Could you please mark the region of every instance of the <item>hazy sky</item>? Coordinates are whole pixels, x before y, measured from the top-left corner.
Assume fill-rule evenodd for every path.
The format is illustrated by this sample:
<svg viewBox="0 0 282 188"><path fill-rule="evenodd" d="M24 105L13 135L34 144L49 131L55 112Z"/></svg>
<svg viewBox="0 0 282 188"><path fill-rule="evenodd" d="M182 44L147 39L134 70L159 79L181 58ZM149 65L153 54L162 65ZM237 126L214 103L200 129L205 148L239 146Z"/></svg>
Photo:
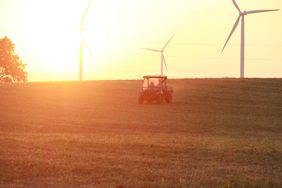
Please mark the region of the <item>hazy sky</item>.
<svg viewBox="0 0 282 188"><path fill-rule="evenodd" d="M240 63L240 25L238 27L224 53L220 53L224 43L239 14L230 0L205 0L199 1L193 0L93 0L85 25L84 34L86 41L92 52L92 57L85 48L85 59L84 74L86 80L101 79L137 79L146 74L160 74L160 54L143 50L143 47L160 49L174 33L175 37L165 51L168 67L167 75L174 78L195 77L239 77ZM89 1L85 0L0 0L0 38L7 36L15 43L17 52L27 66L30 81L69 80L77 80L79 63L79 23ZM250 15L246 17L246 67L245 71L246 77L282 77L282 11ZM242 10L263 9L282 9L282 0L236 0Z"/></svg>

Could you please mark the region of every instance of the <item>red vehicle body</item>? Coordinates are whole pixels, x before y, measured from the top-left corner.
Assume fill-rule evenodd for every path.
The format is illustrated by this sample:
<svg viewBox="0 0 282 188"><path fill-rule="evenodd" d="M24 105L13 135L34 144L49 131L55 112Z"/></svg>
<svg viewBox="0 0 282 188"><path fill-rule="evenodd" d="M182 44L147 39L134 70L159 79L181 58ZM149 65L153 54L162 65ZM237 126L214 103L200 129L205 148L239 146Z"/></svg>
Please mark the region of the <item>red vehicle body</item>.
<svg viewBox="0 0 282 188"><path fill-rule="evenodd" d="M172 96L173 90L167 86L167 76L144 76L143 78L141 90L139 94L138 101L139 104L143 104L146 101L150 103L152 102L163 103L165 100L165 102L170 103L172 102Z"/></svg>

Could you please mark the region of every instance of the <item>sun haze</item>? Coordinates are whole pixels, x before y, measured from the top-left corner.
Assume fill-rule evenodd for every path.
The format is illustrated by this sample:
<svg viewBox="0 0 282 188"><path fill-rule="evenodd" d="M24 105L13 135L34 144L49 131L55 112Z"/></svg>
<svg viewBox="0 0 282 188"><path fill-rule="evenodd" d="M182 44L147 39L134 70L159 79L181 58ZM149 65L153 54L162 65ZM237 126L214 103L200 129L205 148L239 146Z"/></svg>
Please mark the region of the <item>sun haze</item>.
<svg viewBox="0 0 282 188"><path fill-rule="evenodd" d="M204 1L170 0L93 0L85 21L83 36L91 52L84 47L84 80L103 79L137 79L146 74L160 74L160 54L142 50L144 48L161 49L170 37L175 34L174 38L164 51L168 67L167 76L174 78L201 77L239 77L240 65L240 24L231 39L223 54L221 54L221 50L238 16L238 12L231 1L222 0L218 1L208 0ZM26 64L29 75L29 81L78 80L79 64L79 29L80 21L89 2L88 0L75 1L59 0L0 0L0 38L7 36L15 43L17 52ZM246 16L246 71L246 77L282 77L282 15L280 11ZM282 9L282 4L280 0L257 1L253 0L237 0L241 10L266 9Z"/></svg>

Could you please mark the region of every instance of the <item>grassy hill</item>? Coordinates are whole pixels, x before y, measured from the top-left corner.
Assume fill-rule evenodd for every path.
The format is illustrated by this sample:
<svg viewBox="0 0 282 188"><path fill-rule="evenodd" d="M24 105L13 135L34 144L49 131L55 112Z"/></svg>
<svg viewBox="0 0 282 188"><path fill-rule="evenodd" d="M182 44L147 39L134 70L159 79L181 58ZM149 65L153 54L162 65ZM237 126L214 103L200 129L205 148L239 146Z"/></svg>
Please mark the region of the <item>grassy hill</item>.
<svg viewBox="0 0 282 188"><path fill-rule="evenodd" d="M282 79L186 79L182 80L171 80L170 84L174 89L174 96L173 103L168 105L147 104L137 105L137 98L140 87L140 81L98 81L79 83L54 83L4 84L0 85L0 187L135 187L282 187Z"/></svg>

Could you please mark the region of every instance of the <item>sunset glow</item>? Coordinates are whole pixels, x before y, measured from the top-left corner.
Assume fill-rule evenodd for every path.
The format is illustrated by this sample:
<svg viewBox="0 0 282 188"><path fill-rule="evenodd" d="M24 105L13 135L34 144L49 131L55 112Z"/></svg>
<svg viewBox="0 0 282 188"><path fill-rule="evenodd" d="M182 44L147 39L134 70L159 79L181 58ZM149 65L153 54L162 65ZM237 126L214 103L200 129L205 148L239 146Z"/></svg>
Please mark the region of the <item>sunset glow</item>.
<svg viewBox="0 0 282 188"><path fill-rule="evenodd" d="M171 35L175 33L175 37L167 48L165 53L169 71L164 73L173 78L200 77L239 77L240 39L240 29L236 30L224 54L219 53L238 15L231 1L216 1L208 0L204 1L170 0L118 0L94 0L85 22L84 37L93 55L88 52L87 48L84 49L85 58L84 69L85 80L102 79L139 79L144 74L160 74L160 55L142 50L144 47L157 49L161 48ZM78 1L56 0L0 0L0 37L8 36L15 43L17 52L26 64L29 75L29 81L78 80L79 56L79 26L80 20L88 4L88 0ZM282 77L282 12L274 12L257 15L250 15L246 17L246 77ZM282 9L282 2L278 0L259 1L251 0L244 1L238 0L238 4L244 9L266 9L271 8Z"/></svg>

